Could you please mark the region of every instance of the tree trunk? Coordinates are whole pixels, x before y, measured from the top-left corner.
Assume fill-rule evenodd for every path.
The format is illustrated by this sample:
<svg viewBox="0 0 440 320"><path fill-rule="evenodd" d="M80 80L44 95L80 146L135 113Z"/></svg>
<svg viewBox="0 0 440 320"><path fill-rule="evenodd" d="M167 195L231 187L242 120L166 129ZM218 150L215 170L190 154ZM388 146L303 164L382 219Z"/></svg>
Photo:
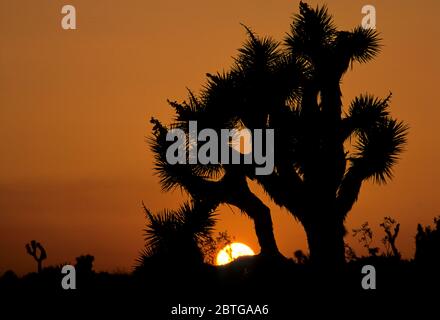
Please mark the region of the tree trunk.
<svg viewBox="0 0 440 320"><path fill-rule="evenodd" d="M240 169L234 169L231 165L220 182L207 181L203 179L193 179L186 187L189 193L195 198L203 199L213 207L215 207L220 204L230 204L238 207L241 211L246 213L254 222L255 229L262 255L269 256L278 257L282 256L278 249L273 231L273 227L270 210L250 189L246 180L246 176L242 174Z"/></svg>
<svg viewBox="0 0 440 320"><path fill-rule="evenodd" d="M330 212L324 212L324 214L316 215L318 214L312 215L315 219L304 222L303 223L306 232L310 255L310 259L313 265L320 269L335 271L340 270L345 262L345 251L344 240L345 230L342 218L337 218Z"/></svg>
<svg viewBox="0 0 440 320"><path fill-rule="evenodd" d="M281 255L278 249L273 231L273 227L270 210L260 199L247 188L243 188L238 192L231 192L230 198L228 199L228 203L236 206L241 210L245 212L249 217L253 219L256 233L261 250L261 254L275 257Z"/></svg>

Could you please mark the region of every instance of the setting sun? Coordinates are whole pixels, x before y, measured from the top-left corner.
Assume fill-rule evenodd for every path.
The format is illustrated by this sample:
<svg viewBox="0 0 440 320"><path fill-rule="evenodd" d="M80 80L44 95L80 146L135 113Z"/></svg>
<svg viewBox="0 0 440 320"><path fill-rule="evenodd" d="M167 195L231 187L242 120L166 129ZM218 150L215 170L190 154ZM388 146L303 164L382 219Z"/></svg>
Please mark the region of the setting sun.
<svg viewBox="0 0 440 320"><path fill-rule="evenodd" d="M242 243L235 242L226 246L221 250L219 252L217 256L216 263L218 265L224 265L229 263L238 258L238 257L245 256L255 255L255 254L252 249L248 246Z"/></svg>

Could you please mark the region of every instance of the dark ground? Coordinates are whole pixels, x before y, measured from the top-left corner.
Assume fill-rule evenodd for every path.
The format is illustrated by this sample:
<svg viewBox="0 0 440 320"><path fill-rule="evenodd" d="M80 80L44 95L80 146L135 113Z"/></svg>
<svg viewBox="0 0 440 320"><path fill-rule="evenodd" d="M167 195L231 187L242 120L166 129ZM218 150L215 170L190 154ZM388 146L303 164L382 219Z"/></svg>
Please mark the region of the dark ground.
<svg viewBox="0 0 440 320"><path fill-rule="evenodd" d="M413 261L406 261L385 257L365 258L349 263L339 272L314 270L310 265L297 264L290 260L277 261L256 257L243 258L223 267L203 265L197 267L156 265L128 274L112 274L81 270L77 271L77 290L63 290L61 286L62 275L58 267L46 267L40 274L34 273L18 278L7 272L0 280L1 301L16 314L25 313L47 317L78 316L82 318L110 316L125 319L139 318L146 319L201 319L196 315L171 315L172 308L179 306L205 306L207 311L202 319L305 319L318 317L333 318L361 318L368 315L381 318L387 315L394 319L400 314L409 315L410 310L418 314L417 319L425 319L424 313L431 314L428 318L439 319L433 313L440 301L440 281L438 265L418 265ZM215 314L221 304L231 305L250 305L254 311L258 304L261 308L266 304L269 315L232 314L231 307L228 315ZM362 277L361 268L368 264L376 267L376 290L364 290L361 285Z"/></svg>

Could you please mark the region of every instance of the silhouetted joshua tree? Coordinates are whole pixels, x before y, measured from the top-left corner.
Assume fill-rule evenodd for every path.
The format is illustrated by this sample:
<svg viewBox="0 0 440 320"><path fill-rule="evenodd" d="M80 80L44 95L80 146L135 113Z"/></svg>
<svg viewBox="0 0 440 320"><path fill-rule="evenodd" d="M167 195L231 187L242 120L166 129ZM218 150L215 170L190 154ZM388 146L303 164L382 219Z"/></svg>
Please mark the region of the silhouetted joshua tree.
<svg viewBox="0 0 440 320"><path fill-rule="evenodd" d="M46 251L45 250L43 246L38 242L34 240L33 240L25 246L27 253L33 257L37 263L37 269L38 273L41 273L42 269L42 263L47 257Z"/></svg>
<svg viewBox="0 0 440 320"><path fill-rule="evenodd" d="M249 180L259 183L275 203L287 209L305 227L312 264L338 266L344 262L344 221L357 199L363 182L367 180L385 184L392 176L392 170L406 142L407 128L405 124L392 118L389 112L390 93L384 100L367 93L356 97L345 109L342 104L341 82L344 74L355 62L364 63L373 59L380 52L380 40L375 30L357 27L350 31L338 31L325 7L312 8L301 1L299 14L295 15L290 30L282 44L269 37L260 37L245 26L249 38L240 49L231 70L221 73L209 74L207 83L198 97L190 90L188 100L181 103L169 101L176 114L175 121L168 127L155 119L151 144L155 157L155 168L160 178L163 189L167 191L177 187L183 188L195 199L202 199L214 207L223 203L235 205L253 219L262 254L279 255L273 232L270 210L248 187ZM197 120L198 129L211 128L219 134L222 128L275 129L274 163L274 171L268 175L255 175L255 159L247 165L205 164L169 164L166 160L166 151L171 142L166 140L166 134L173 128L180 128L188 134L188 122ZM197 142L189 141L190 146Z"/></svg>
<svg viewBox="0 0 440 320"><path fill-rule="evenodd" d="M158 214L154 214L144 206L144 209L147 220L147 225L145 231L146 247L137 260L137 267L143 267L153 259L162 263L168 262L171 265L180 265L184 264L187 266L202 264L204 259L203 254L203 243L211 238L215 222L215 215L214 211L201 202L193 201L190 203L184 203L178 210L165 210Z"/></svg>

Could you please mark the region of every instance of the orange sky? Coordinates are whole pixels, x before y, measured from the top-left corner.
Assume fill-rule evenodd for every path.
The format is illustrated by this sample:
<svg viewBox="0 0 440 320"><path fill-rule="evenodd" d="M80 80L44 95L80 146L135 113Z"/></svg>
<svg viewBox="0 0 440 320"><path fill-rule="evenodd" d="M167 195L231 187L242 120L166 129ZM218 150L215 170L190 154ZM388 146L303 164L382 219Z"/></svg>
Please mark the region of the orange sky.
<svg viewBox="0 0 440 320"><path fill-rule="evenodd" d="M141 201L153 210L179 206L180 193L163 194L152 171L152 159L144 140L151 128L147 120L153 115L165 120L172 116L165 99L184 99L187 87L198 90L204 82L206 73L228 68L237 49L246 37L240 22L252 27L257 33L271 35L281 40L288 29L292 13L297 11L298 0L222 0L152 1L148 0L110 1L0 0L0 274L11 268L20 273L35 270L34 261L25 253L24 244L34 238L44 244L48 252L47 265L72 261L77 255L88 253L95 255L97 270L130 269L138 251L143 247L142 230L144 223ZM439 182L440 176L440 137L437 120L440 116L436 93L440 62L440 28L438 24L439 1L344 1L328 1L337 25L342 28L350 28L361 23L363 4L375 4L377 11L377 23L385 44L382 54L372 63L356 67L343 79L344 102L365 91L382 96L393 91L392 114L411 125L408 150L396 168L394 181L385 187L366 184L346 224L350 230L367 220L377 226L384 215L392 215L402 223L398 245L407 257L413 254L415 229L418 222L431 223L433 216L440 214ZM290 257L295 249L306 249L305 236L301 228L287 212L272 206L276 236L282 252ZM239 240L258 250L251 220L225 206L220 212L219 230L227 230ZM61 30L61 6L72 3L77 9L77 31ZM377 246L382 235L377 233ZM314 5L322 1L308 1Z"/></svg>

